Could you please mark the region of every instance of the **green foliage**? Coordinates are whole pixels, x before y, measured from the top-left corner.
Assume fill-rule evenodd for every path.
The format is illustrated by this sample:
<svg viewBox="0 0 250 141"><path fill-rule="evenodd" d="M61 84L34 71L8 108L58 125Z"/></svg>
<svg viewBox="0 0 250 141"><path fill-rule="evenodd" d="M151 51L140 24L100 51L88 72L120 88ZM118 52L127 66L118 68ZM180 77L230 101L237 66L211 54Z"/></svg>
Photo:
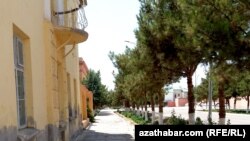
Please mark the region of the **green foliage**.
<svg viewBox="0 0 250 141"><path fill-rule="evenodd" d="M87 117L89 118L90 122L95 122L95 120L94 115L91 109L87 106Z"/></svg>
<svg viewBox="0 0 250 141"><path fill-rule="evenodd" d="M107 104L107 98L109 93L106 87L106 86L101 83L100 71L95 72L95 71L90 69L88 72L87 76L86 77L83 81L82 83L88 88L88 90L92 91L93 95L93 100L94 106L100 107L101 106Z"/></svg>
<svg viewBox="0 0 250 141"><path fill-rule="evenodd" d="M198 118L197 116L195 123L195 125L204 125L204 123L199 116Z"/></svg>
<svg viewBox="0 0 250 141"><path fill-rule="evenodd" d="M188 120L186 120L180 116L176 116L175 111L172 111L171 116L172 117L168 117L164 119L163 123L167 125L186 125L190 124L188 122ZM195 125L205 125L205 124L201 119L200 117L197 117L195 121Z"/></svg>
<svg viewBox="0 0 250 141"><path fill-rule="evenodd" d="M176 116L175 111L172 111L171 116L172 117L168 117L164 119L163 123L167 125L187 125L188 123L188 121L183 118L179 115L180 116Z"/></svg>
<svg viewBox="0 0 250 141"><path fill-rule="evenodd" d="M208 121L208 125L217 125L217 123L213 121Z"/></svg>
<svg viewBox="0 0 250 141"><path fill-rule="evenodd" d="M149 123L149 121L145 121L143 117L136 115L134 112L130 111L120 111L120 113L126 117L131 119L135 122L140 125L145 125Z"/></svg>
<svg viewBox="0 0 250 141"><path fill-rule="evenodd" d="M247 109L232 109L228 110L225 110L229 113L231 113L244 114L250 114L250 113L247 113L246 110Z"/></svg>
<svg viewBox="0 0 250 141"><path fill-rule="evenodd" d="M236 80L237 84L236 82L236 89L237 93L238 93L242 96L246 96L250 95L250 71L248 70L246 70L242 72L237 74Z"/></svg>
<svg viewBox="0 0 250 141"><path fill-rule="evenodd" d="M249 70L250 47L249 40L250 35L249 24L249 3L241 0L228 1L222 0L207 1L163 0L156 1L140 0L141 6L138 16L137 17L139 27L135 31L137 42L135 48L132 49L127 47L124 53L118 54L110 53L110 59L119 72L115 75L115 89L112 95L112 105L121 105L124 100L128 100L132 103L135 103L140 105L148 101L150 97L154 97L161 104L162 100L161 93L162 87L178 80L182 77L186 77L189 79L188 84L188 89L189 111L194 112L194 102L192 80L192 76L196 69L197 65L201 63L206 64L210 63L214 65L212 72L213 88L213 100L220 98L220 104L223 105L224 98L229 99L235 91L242 96L249 96L249 73L242 75L244 70ZM204 79L201 85L194 89L197 101L202 101L207 98L208 79ZM174 115L172 122L182 123L182 121L174 121L179 118ZM221 110L221 115L225 112ZM231 77L232 74L237 77ZM220 87L220 93L217 91Z"/></svg>
<svg viewBox="0 0 250 141"><path fill-rule="evenodd" d="M111 106L116 109L116 108L120 108L121 107L123 103L122 104L123 99L124 99L122 95L117 92L111 91L109 95L108 94L108 98L110 106Z"/></svg>
<svg viewBox="0 0 250 141"><path fill-rule="evenodd" d="M191 3L195 8L199 14L196 21L200 25L196 27L196 28L204 43L205 43L203 48L209 50L210 52L206 57L216 64L221 64L225 63L225 60L232 60L233 63L242 68L247 67L249 68L249 24L249 17L248 13L250 9L246 7L246 3L240 0L229 1L215 0L213 1L202 1L204 2L196 1Z"/></svg>
<svg viewBox="0 0 250 141"><path fill-rule="evenodd" d="M194 88L194 94L197 101L197 102L201 102L205 100L207 100L208 96L208 92L209 92L208 88L209 78L210 80L211 78L212 84L212 100L214 100L214 101L218 99L218 95L217 91L218 87L217 86L217 82L215 78L215 76L213 76L210 78L209 77L209 76L208 74L206 78L202 78L201 81L200 85L198 85L198 86Z"/></svg>
<svg viewBox="0 0 250 141"><path fill-rule="evenodd" d="M153 122L152 125L159 125L159 122L157 120Z"/></svg>

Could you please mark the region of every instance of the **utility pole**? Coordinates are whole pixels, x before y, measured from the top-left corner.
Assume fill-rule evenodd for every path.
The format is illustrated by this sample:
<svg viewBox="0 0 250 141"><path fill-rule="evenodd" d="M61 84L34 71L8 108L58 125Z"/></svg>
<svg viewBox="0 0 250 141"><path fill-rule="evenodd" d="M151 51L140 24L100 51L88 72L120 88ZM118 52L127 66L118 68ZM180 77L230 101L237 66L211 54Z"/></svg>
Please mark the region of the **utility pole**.
<svg viewBox="0 0 250 141"><path fill-rule="evenodd" d="M212 63L210 63L209 70L209 75L208 90L208 96L209 104L208 119L208 123L211 124L212 122L212 71L211 73L212 67Z"/></svg>

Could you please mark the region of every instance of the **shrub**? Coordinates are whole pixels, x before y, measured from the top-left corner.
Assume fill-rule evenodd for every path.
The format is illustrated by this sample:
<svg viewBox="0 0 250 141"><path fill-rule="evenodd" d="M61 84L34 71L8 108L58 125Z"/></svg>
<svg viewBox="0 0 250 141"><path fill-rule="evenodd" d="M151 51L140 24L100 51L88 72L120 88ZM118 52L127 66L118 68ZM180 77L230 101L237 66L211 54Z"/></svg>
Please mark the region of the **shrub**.
<svg viewBox="0 0 250 141"><path fill-rule="evenodd" d="M95 122L94 116L91 109L88 107L87 108L87 117L89 118L90 122Z"/></svg>
<svg viewBox="0 0 250 141"><path fill-rule="evenodd" d="M245 114L250 114L246 112L248 111L244 109L230 109L232 110L228 110L226 111L232 113Z"/></svg>
<svg viewBox="0 0 250 141"><path fill-rule="evenodd" d="M144 125L149 123L149 121L145 121L143 117L136 115L134 112L130 111L122 111L121 114L128 118L132 119L133 121L140 125Z"/></svg>
<svg viewBox="0 0 250 141"><path fill-rule="evenodd" d="M188 123L189 122L180 116L177 117L175 114L175 111L172 111L171 116L172 117L165 118L163 122L164 124L171 125L187 125Z"/></svg>
<svg viewBox="0 0 250 141"><path fill-rule="evenodd" d="M204 125L204 124L200 117L197 117L195 123L195 125Z"/></svg>
<svg viewBox="0 0 250 141"><path fill-rule="evenodd" d="M154 125L159 125L159 122L157 120L152 123Z"/></svg>

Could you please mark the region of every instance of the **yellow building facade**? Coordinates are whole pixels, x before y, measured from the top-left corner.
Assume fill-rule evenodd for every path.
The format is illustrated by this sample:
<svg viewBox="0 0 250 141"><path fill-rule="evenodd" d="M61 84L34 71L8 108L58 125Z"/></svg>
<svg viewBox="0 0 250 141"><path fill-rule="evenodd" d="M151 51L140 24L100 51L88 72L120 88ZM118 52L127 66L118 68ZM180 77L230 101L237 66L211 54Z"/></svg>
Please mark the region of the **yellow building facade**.
<svg viewBox="0 0 250 141"><path fill-rule="evenodd" d="M87 109L89 108L89 110L93 113L91 114L95 114L92 112L94 112L93 105L93 93L89 90L88 89L85 85L82 84L80 87L80 92L82 104L82 111L83 125L84 127L87 126L89 121L87 113ZM80 80L82 81L87 77L88 71L89 71L87 66L84 60L82 59L84 58L79 58L79 62Z"/></svg>
<svg viewBox="0 0 250 141"><path fill-rule="evenodd" d="M0 141L69 141L78 130L82 128L83 113L80 89L78 49L77 44L86 41L88 37L88 33L83 30L87 27L87 22L83 8L87 5L86 1L78 0L2 0L0 6L0 16L1 20L0 25L0 62L1 66L0 85Z"/></svg>

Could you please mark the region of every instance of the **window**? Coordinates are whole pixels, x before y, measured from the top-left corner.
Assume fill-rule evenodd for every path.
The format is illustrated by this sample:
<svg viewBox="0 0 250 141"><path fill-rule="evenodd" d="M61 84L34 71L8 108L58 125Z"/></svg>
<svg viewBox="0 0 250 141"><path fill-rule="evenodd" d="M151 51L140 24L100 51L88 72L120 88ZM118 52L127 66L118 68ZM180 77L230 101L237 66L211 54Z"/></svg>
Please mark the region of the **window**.
<svg viewBox="0 0 250 141"><path fill-rule="evenodd" d="M23 52L23 43L21 39L19 37L15 36L14 35L13 41L14 49L14 53L15 75L16 86L17 104L18 122L19 128L23 128L26 127L26 122L27 124L26 117L26 112L25 99L24 74L24 69Z"/></svg>

